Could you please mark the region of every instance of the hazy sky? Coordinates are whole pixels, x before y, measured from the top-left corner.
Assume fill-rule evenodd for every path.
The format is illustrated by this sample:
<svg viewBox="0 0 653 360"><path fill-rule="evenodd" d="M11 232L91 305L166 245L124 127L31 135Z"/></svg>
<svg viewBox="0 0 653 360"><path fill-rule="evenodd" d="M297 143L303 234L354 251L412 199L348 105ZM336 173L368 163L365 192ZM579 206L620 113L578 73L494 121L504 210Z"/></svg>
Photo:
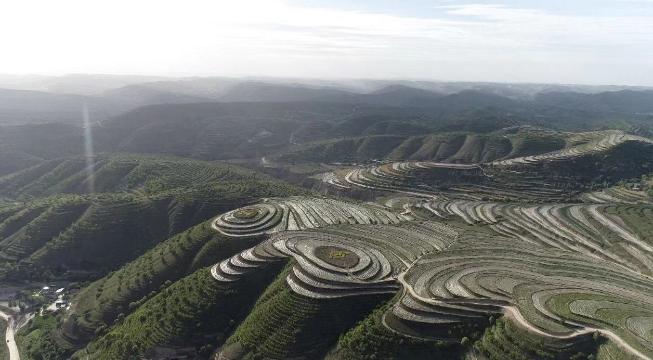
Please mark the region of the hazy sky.
<svg viewBox="0 0 653 360"><path fill-rule="evenodd" d="M62 74L67 73L114 73L118 74L264 76L328 78L390 78L653 85L653 0L564 0L475 2L434 0L305 0L179 0L0 0L0 73Z"/></svg>

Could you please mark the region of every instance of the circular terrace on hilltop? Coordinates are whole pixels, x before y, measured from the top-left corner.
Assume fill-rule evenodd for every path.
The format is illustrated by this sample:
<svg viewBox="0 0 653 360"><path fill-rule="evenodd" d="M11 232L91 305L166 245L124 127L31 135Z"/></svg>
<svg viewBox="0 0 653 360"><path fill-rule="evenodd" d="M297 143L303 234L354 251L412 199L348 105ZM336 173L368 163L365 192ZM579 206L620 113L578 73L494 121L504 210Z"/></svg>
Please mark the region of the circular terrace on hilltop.
<svg viewBox="0 0 653 360"><path fill-rule="evenodd" d="M234 218L244 220L249 220L254 218L260 214L260 209L252 207L247 207L245 208L239 209L234 212L233 215Z"/></svg>
<svg viewBox="0 0 653 360"><path fill-rule="evenodd" d="M360 257L351 251L341 247L335 246L319 246L314 249L314 255L321 260L331 265L346 269L352 268L358 264L360 260Z"/></svg>
<svg viewBox="0 0 653 360"><path fill-rule="evenodd" d="M281 220L283 211L273 204L262 203L234 210L226 213L216 218L212 224L213 228L226 235L231 236L250 236L263 233L277 225Z"/></svg>

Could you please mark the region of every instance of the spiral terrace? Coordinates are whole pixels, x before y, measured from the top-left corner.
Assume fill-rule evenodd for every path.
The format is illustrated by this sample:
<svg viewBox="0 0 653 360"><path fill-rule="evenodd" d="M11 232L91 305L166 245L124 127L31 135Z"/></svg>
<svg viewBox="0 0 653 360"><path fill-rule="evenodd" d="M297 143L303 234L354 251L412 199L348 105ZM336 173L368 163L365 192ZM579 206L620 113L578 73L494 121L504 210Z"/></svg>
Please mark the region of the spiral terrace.
<svg viewBox="0 0 653 360"><path fill-rule="evenodd" d="M335 298L377 293L402 294L384 316L384 325L393 331L410 336L426 337L456 342L444 329L460 324L483 323L488 316L510 313L519 317L531 330L553 338L570 339L595 330L615 339L633 354L642 357L653 355L653 303L648 295L652 293L653 246L637 232L643 230L626 225L651 214L651 208L629 209L627 205L544 205L528 206L462 201L420 201L413 205L433 213L435 220L403 218L367 205L325 201L312 198L274 199L220 216L214 223L214 228L227 236L256 236L266 234L259 244L213 266L211 273L218 282L231 282L272 262L291 257L295 263L285 281L296 294L312 298ZM469 224L487 224L495 234L481 233L441 222L454 216ZM431 327L434 331L424 331L424 326Z"/></svg>
<svg viewBox="0 0 653 360"><path fill-rule="evenodd" d="M288 230L299 230L315 228L335 224L395 224L408 219L404 216L395 214L375 205L364 205L323 198L288 198L286 199L270 199L263 203L253 205L249 207L234 210L219 216L211 223L214 229L227 236L252 236L273 233Z"/></svg>
<svg viewBox="0 0 653 360"><path fill-rule="evenodd" d="M310 299L335 299L377 294L396 294L395 302L383 312L382 326L394 333L409 337L460 343L460 330L468 326L487 328L488 318L503 316L530 333L558 341L557 346L568 348L587 334L599 333L633 356L646 359L653 356L653 239L653 208L647 195L620 187L582 192L561 186L559 175L543 174L529 166L565 161L610 151L624 143L652 144L651 140L615 131L604 131L571 136L568 147L555 152L471 165L409 161L334 171L318 177L326 184L340 190L365 189L384 195L386 207L312 197L274 198L220 215L212 223L212 228L233 241L243 237L256 238L258 244L216 264L211 269L212 278L221 283L234 283L274 262L290 258L292 266L285 278L286 286L299 297ZM573 198L575 202L569 203L560 200Z"/></svg>
<svg viewBox="0 0 653 360"><path fill-rule="evenodd" d="M459 198L478 200L489 197L493 199L514 198L531 201L545 198L549 200L564 200L571 195L564 189L574 185L575 179L561 177L551 173L556 164L574 166L574 161L583 158L605 155L619 147L628 144L646 147L645 153L650 153L653 146L653 139L627 134L621 131L611 130L575 134L568 137L569 146L557 151L478 164L455 164L418 161L406 161L390 163L377 166L340 170L322 174L318 178L325 184L338 190L360 189L379 192L400 193L415 196L440 199ZM640 194L629 193L622 190L616 196L620 202L649 202ZM587 193L584 198L593 201L603 202L612 198L615 191Z"/></svg>

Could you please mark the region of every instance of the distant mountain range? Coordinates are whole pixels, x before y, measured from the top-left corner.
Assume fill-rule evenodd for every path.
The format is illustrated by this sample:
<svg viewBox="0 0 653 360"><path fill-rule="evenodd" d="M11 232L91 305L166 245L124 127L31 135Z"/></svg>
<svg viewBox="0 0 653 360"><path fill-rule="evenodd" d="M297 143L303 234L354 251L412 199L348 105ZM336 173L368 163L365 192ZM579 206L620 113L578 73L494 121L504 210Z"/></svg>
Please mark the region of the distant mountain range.
<svg viewBox="0 0 653 360"><path fill-rule="evenodd" d="M517 114L526 112L530 115L533 109L545 114L552 109L569 113L587 112L589 117L597 114L612 113L627 116L647 115L653 112L653 90L639 87L529 84L464 83L417 81L333 81L265 79L204 78L169 78L138 76L83 75L69 75L60 77L28 76L30 77L0 76L0 124L16 124L59 122L76 124L80 122L82 107L86 104L95 120L104 120L142 106L161 104L216 102L324 102L347 104L365 104L412 108L438 116L450 116L464 111L494 108Z"/></svg>
<svg viewBox="0 0 653 360"><path fill-rule="evenodd" d="M82 110L85 105L90 110L94 152L128 152L175 155L209 160L244 159L279 156L301 161L308 159L297 150L311 149L310 159L329 160L383 158L453 159L475 161L486 158L505 156L510 152L489 149L444 156L415 152L437 134L455 133L454 138L466 133L489 134L507 127L526 125L560 131L584 131L602 129L620 129L647 136L653 133L653 90L640 88L511 84L365 81L334 82L322 81L285 81L274 79L189 78L177 79L142 77L79 76L57 78L37 77L24 79L0 77L0 85L16 89L0 89L0 148L2 152L0 176L46 160L81 154L84 150ZM351 156L331 155L318 156L316 151L334 147L351 148Z"/></svg>

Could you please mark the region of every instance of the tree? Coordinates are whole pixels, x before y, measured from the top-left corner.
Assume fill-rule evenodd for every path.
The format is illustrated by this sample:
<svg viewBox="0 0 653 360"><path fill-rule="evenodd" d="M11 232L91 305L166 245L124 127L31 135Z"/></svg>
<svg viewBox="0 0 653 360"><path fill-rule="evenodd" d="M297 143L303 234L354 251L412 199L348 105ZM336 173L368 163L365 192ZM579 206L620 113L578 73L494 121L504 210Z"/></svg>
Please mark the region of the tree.
<svg viewBox="0 0 653 360"><path fill-rule="evenodd" d="M116 325L117 324L123 321L125 317L125 314L123 313L119 313L115 321Z"/></svg>

